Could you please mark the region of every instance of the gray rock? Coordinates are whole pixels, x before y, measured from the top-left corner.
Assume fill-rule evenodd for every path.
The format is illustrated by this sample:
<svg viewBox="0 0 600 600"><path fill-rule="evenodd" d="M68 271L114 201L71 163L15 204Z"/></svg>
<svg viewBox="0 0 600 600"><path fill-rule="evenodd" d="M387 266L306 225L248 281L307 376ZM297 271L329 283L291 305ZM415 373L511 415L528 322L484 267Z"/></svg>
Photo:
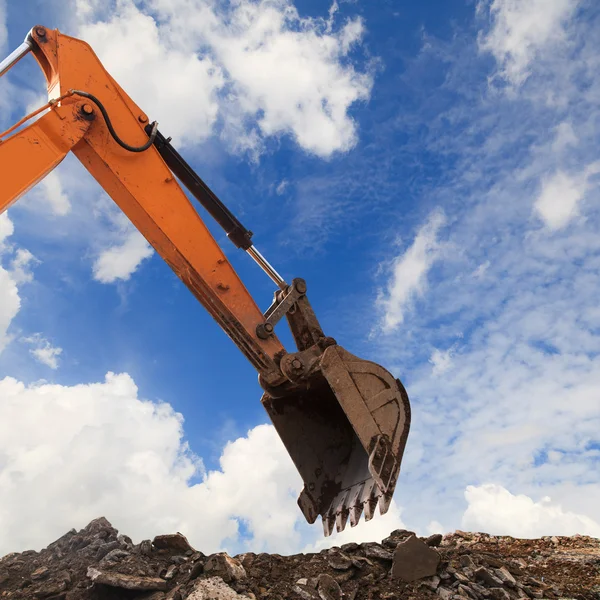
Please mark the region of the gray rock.
<svg viewBox="0 0 600 600"><path fill-rule="evenodd" d="M440 546L443 539L443 535L438 533L439 534L434 534L429 536L425 541L426 544L431 547L438 547Z"/></svg>
<svg viewBox="0 0 600 600"><path fill-rule="evenodd" d="M121 546L122 547L128 550L132 549L134 545L132 539L128 536L123 534L119 534L121 535L118 535L117 540Z"/></svg>
<svg viewBox="0 0 600 600"><path fill-rule="evenodd" d="M129 552L118 548L112 550L98 563L102 566L109 565L129 556Z"/></svg>
<svg viewBox="0 0 600 600"><path fill-rule="evenodd" d="M195 579L204 572L204 564L203 562L199 560L193 564L189 571L188 578L188 580L191 580Z"/></svg>
<svg viewBox="0 0 600 600"><path fill-rule="evenodd" d="M119 541L111 541L113 542L104 543L97 549L95 557L98 562L103 558L110 552L115 549L120 547Z"/></svg>
<svg viewBox="0 0 600 600"><path fill-rule="evenodd" d="M318 576L317 589L318 594L321 600L342 600L342 591L337 581L327 574L322 574Z"/></svg>
<svg viewBox="0 0 600 600"><path fill-rule="evenodd" d="M502 587L503 583L500 579L485 567L480 567L475 571L474 575L477 580L481 581L490 587Z"/></svg>
<svg viewBox="0 0 600 600"><path fill-rule="evenodd" d="M356 551L359 547L359 544L358 544L354 542L350 542L352 543L348 543L344 544L340 547L341 551L346 552L352 552Z"/></svg>
<svg viewBox="0 0 600 600"><path fill-rule="evenodd" d="M91 521L83 530L89 535L94 535L101 532L116 532L116 531L108 520L104 517L100 517Z"/></svg>
<svg viewBox="0 0 600 600"><path fill-rule="evenodd" d="M420 586L422 586L433 591L436 591L440 583L440 579L437 575L427 578L423 579L420 583Z"/></svg>
<svg viewBox="0 0 600 600"><path fill-rule="evenodd" d="M152 552L152 544L151 540L143 540L139 545L139 550L141 554L146 556L150 556Z"/></svg>
<svg viewBox="0 0 600 600"><path fill-rule="evenodd" d="M172 579L175 575L178 569L178 565L173 564L168 567L168 568L164 576L164 579L168 580Z"/></svg>
<svg viewBox="0 0 600 600"><path fill-rule="evenodd" d="M489 597L494 600L511 600L511 597L509 593L506 589L498 587L493 587L488 589Z"/></svg>
<svg viewBox="0 0 600 600"><path fill-rule="evenodd" d="M392 578L408 582L436 575L437 569L440 562L440 557L437 551L430 547L415 536L411 536L403 542L398 545L394 553L391 574Z"/></svg>
<svg viewBox="0 0 600 600"><path fill-rule="evenodd" d="M466 598L469 598L473 600L478 600L481 596L471 588L463 584L459 584L457 588L460 595Z"/></svg>
<svg viewBox="0 0 600 600"><path fill-rule="evenodd" d="M497 576L503 583L505 585L512 588L516 587L516 583L517 583L515 579L505 566L495 570L495 573Z"/></svg>
<svg viewBox="0 0 600 600"><path fill-rule="evenodd" d="M476 566L470 555L464 554L459 557L459 561L460 563L463 567L467 567L472 569L476 569Z"/></svg>
<svg viewBox="0 0 600 600"><path fill-rule="evenodd" d="M336 570L346 570L351 568L353 564L352 559L345 554L341 552L331 552L327 557L327 561L330 567Z"/></svg>
<svg viewBox="0 0 600 600"><path fill-rule="evenodd" d="M87 576L94 583L130 590L144 591L149 590L166 590L167 583L162 579L158 578L141 577L111 572L102 571L92 567L88 567Z"/></svg>
<svg viewBox="0 0 600 600"><path fill-rule="evenodd" d="M346 571L342 571L337 574L334 575L334 578L340 585L354 578L355 574L355 570L354 569L350 569Z"/></svg>
<svg viewBox="0 0 600 600"><path fill-rule="evenodd" d="M292 590L296 595L304 600L321 600L319 595L317 591L312 587L308 585L301 583L297 583L293 586Z"/></svg>
<svg viewBox="0 0 600 600"><path fill-rule="evenodd" d="M246 571L239 561L231 557L225 553L217 553L210 556L204 566L204 572L221 578L227 583L240 580L246 577Z"/></svg>
<svg viewBox="0 0 600 600"><path fill-rule="evenodd" d="M389 551L376 544L374 545L369 545L364 548L365 556L369 558L392 561L393 559L393 554Z"/></svg>
<svg viewBox="0 0 600 600"><path fill-rule="evenodd" d="M158 549L165 549L174 550L180 552L194 551L185 536L178 532L179 533L156 536L152 542L153 546Z"/></svg>
<svg viewBox="0 0 600 600"><path fill-rule="evenodd" d="M485 588L474 582L470 582L466 585L472 590L476 593L481 597L485 597L488 595L488 591Z"/></svg>
<svg viewBox="0 0 600 600"><path fill-rule="evenodd" d="M352 557L352 562L353 566L358 567L356 568L362 569L368 566L370 567L374 566L372 560L371 562L368 558L362 557L354 557L353 559Z"/></svg>
<svg viewBox="0 0 600 600"><path fill-rule="evenodd" d="M453 595L453 591L450 589L443 587L438 587L437 591L436 589L436 594L442 598L442 600L449 600L451 599Z"/></svg>

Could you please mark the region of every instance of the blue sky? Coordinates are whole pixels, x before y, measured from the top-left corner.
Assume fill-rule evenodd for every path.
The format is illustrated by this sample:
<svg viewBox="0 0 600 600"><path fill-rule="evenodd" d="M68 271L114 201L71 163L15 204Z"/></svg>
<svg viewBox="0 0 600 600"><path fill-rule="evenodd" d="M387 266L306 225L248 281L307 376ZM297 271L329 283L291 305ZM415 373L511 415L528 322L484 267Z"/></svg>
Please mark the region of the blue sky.
<svg viewBox="0 0 600 600"><path fill-rule="evenodd" d="M3 55L18 45L36 22L88 40L112 74L175 142L205 180L255 234L255 244L287 279L302 275L326 332L355 354L380 362L402 378L413 404L413 426L393 507L388 515L332 538L331 544L352 539L379 539L400 524L424 533L462 528L525 536L581 532L600 536L599 428L600 424L599 332L598 149L599 9L585 0L446 2L250 2L223 3L203 0L0 2L0 46ZM255 372L159 257L155 256L72 157L0 220L0 482L0 524L10 533L0 551L43 546L66 530L102 514L137 539L179 529L204 549L253 547L286 552L320 546L320 526L306 527L294 502L301 482L265 418ZM0 129L44 102L43 80L31 58L0 81ZM266 309L274 292L271 282L207 220L259 304ZM33 512L44 515L47 527L29 531L25 525ZM265 496L273 499L265 516Z"/></svg>

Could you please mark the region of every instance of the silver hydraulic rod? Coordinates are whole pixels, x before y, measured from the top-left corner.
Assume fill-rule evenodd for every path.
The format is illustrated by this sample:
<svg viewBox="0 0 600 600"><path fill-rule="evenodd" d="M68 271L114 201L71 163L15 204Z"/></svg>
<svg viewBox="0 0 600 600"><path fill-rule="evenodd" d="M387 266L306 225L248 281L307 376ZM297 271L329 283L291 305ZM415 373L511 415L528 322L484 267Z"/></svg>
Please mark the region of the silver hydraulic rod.
<svg viewBox="0 0 600 600"><path fill-rule="evenodd" d="M278 286L279 288L283 290L287 289L288 285L285 281L257 249L253 246L245 250L263 270Z"/></svg>
<svg viewBox="0 0 600 600"><path fill-rule="evenodd" d="M28 38L15 50L6 58L0 63L0 77L6 73L9 70L33 49L33 44L30 40L28 35Z"/></svg>

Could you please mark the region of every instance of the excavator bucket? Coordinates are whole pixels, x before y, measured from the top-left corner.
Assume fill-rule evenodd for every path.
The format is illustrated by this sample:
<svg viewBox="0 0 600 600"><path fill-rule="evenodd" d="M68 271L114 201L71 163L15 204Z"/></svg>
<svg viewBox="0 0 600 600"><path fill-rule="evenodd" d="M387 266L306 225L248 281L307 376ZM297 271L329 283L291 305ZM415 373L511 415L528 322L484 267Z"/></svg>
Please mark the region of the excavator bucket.
<svg viewBox="0 0 600 600"><path fill-rule="evenodd" d="M395 487L410 426L410 407L408 397L402 384L380 365L358 358L336 344L325 349L318 366L303 389L275 398L265 392L262 402L304 482L304 488L299 497L298 504L309 523L314 523L319 514L322 518L325 536L330 536L334 526L342 532L349 518L351 526L355 526L364 511L366 521L372 519L378 502L381 514L387 512Z"/></svg>

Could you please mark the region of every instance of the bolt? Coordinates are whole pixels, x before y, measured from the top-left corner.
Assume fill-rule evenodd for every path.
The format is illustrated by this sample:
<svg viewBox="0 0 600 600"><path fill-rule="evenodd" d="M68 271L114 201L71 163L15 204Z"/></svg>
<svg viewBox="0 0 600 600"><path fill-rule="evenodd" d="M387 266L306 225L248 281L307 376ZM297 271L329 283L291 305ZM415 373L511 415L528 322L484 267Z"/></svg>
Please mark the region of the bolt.
<svg viewBox="0 0 600 600"><path fill-rule="evenodd" d="M37 27L35 30L36 35L39 37L44 37L46 36L46 32L45 28L41 27Z"/></svg>
<svg viewBox="0 0 600 600"><path fill-rule="evenodd" d="M87 104L83 104L81 108L81 111L85 114L89 116L89 115L93 114L93 108L91 105Z"/></svg>
<svg viewBox="0 0 600 600"><path fill-rule="evenodd" d="M302 369L302 363L298 358L294 358L296 359L293 359L291 364L294 369Z"/></svg>
<svg viewBox="0 0 600 600"><path fill-rule="evenodd" d="M303 280L297 280L295 284L296 290L301 294L305 294L307 290L307 286L305 281Z"/></svg>
<svg viewBox="0 0 600 600"><path fill-rule="evenodd" d="M145 123L148 121L148 117L144 114L140 114L138 117L138 119L141 123Z"/></svg>
<svg viewBox="0 0 600 600"><path fill-rule="evenodd" d="M265 323L264 328L264 330L268 333L272 333L274 329L272 324L270 323Z"/></svg>
<svg viewBox="0 0 600 600"><path fill-rule="evenodd" d="M164 181L167 183L171 183L169 182L173 181L173 177L171 176L167 176Z"/></svg>

